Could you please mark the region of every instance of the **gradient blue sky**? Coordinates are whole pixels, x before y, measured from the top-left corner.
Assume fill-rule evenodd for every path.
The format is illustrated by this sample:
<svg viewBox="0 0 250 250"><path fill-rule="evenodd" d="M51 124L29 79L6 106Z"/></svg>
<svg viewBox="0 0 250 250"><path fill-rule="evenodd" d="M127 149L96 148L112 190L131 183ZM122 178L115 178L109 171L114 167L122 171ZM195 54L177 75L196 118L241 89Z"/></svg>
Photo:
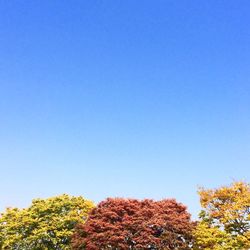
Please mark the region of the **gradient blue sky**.
<svg viewBox="0 0 250 250"><path fill-rule="evenodd" d="M9 206L27 206L34 197L47 197L63 193L82 195L97 202L109 196L161 199L167 197L174 197L188 206L195 217L199 209L197 186L215 187L237 180L250 181L250 1L213 0L207 1L170 0L142 1L128 0L44 1L13 1L1 0L0 5L0 165L1 170L0 193L0 209Z"/></svg>

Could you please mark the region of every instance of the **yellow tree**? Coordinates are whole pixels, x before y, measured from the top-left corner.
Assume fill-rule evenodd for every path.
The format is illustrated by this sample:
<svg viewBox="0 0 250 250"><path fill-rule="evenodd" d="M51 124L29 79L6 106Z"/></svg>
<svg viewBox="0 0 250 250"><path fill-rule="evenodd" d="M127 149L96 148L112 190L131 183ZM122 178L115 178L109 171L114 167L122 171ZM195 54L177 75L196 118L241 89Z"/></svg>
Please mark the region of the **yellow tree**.
<svg viewBox="0 0 250 250"><path fill-rule="evenodd" d="M31 250L38 250L53 249L57 250L70 249L69 245L71 236L75 225L79 222L83 223L86 219L90 210L95 206L92 202L81 197L73 197L65 194L60 196L54 197L47 199L36 199L32 201L32 205L26 209L8 208L0 217L0 249L11 249L15 250L20 249Z"/></svg>
<svg viewBox="0 0 250 250"><path fill-rule="evenodd" d="M216 189L200 189L199 192L201 205L203 209L200 214L201 219L196 228L194 234L196 239L195 248L208 250L212 249L217 250L243 250L250 249L250 186L248 183L240 182L235 182L229 186Z"/></svg>

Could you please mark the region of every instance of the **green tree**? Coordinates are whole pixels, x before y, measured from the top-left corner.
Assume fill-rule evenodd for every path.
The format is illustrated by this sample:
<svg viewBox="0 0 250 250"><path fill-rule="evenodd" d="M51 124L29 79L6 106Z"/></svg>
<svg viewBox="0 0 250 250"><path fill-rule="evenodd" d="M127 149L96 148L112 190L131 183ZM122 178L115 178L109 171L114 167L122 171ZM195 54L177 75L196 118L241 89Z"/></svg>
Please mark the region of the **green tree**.
<svg viewBox="0 0 250 250"><path fill-rule="evenodd" d="M201 204L204 210L200 214L201 221L198 224L194 233L196 240L196 248L201 249L208 250L212 249L217 250L243 250L250 249L250 185L243 182L234 182L231 186L218 188L219 189L207 189L209 190L202 189L199 191Z"/></svg>
<svg viewBox="0 0 250 250"><path fill-rule="evenodd" d="M81 197L74 197L64 194L63 195L46 199L37 199L33 200L31 206L24 209L12 208L8 208L5 212L1 214L0 221L0 249L24 250L43 250L47 249L64 250L70 249L69 245L71 237L73 233L75 225L79 222L83 223L87 218L89 211L94 207L94 203Z"/></svg>

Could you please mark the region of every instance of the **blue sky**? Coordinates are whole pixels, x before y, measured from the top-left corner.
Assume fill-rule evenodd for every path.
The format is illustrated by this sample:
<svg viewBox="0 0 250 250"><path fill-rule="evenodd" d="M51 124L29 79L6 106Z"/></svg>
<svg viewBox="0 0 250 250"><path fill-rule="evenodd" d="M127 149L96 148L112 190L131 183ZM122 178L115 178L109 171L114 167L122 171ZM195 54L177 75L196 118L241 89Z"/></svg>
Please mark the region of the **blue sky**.
<svg viewBox="0 0 250 250"><path fill-rule="evenodd" d="M9 206L27 206L33 198L51 196L63 193L82 195L97 202L110 196L160 199L174 197L188 206L195 217L199 209L197 186L216 187L237 180L250 181L250 47L250 1L217 0L205 1L170 0L142 1L126 0L92 1L0 1L0 166L1 170L0 193L0 209Z"/></svg>

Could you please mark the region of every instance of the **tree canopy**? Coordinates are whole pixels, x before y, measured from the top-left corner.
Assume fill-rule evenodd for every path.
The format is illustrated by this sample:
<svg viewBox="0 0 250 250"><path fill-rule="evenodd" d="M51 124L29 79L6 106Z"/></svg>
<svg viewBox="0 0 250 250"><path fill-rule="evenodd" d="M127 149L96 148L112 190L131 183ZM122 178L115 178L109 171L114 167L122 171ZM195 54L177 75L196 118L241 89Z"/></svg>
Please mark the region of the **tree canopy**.
<svg viewBox="0 0 250 250"><path fill-rule="evenodd" d="M197 227L195 232L196 244L196 249L237 250L250 249L250 185L243 182L234 182L231 186L218 188L219 189L201 189L199 190L201 204L204 210L200 214L201 220Z"/></svg>
<svg viewBox="0 0 250 250"><path fill-rule="evenodd" d="M0 214L0 249L5 250L126 250L140 250L144 249L159 250L246 250L250 250L250 184L243 182L235 182L230 185L214 189L199 188L200 201L202 208L199 221L193 223L185 206L173 199L165 199L158 201L148 199L142 200L118 198L109 198L94 206L93 202L80 197L69 196L65 194L47 199L34 199L29 207L21 209L15 208L7 208L5 212Z"/></svg>
<svg viewBox="0 0 250 250"><path fill-rule="evenodd" d="M0 221L0 249L27 250L38 250L53 249L58 250L65 249L70 249L70 239L74 228L77 223L86 221L89 211L95 206L92 202L81 197L75 197L64 194L60 196L54 197L47 199L37 199L33 200L31 206L25 209L9 208L3 213L1 214Z"/></svg>
<svg viewBox="0 0 250 250"><path fill-rule="evenodd" d="M109 198L102 202L95 208L91 212L85 224L79 224L72 238L72 245L74 250L86 249L90 250L111 249L117 249L121 250L130 249L189 249L189 245L191 238L192 225L189 214L186 210L186 207L172 199L166 199L159 201L148 200L150 199L140 201L135 199Z"/></svg>

